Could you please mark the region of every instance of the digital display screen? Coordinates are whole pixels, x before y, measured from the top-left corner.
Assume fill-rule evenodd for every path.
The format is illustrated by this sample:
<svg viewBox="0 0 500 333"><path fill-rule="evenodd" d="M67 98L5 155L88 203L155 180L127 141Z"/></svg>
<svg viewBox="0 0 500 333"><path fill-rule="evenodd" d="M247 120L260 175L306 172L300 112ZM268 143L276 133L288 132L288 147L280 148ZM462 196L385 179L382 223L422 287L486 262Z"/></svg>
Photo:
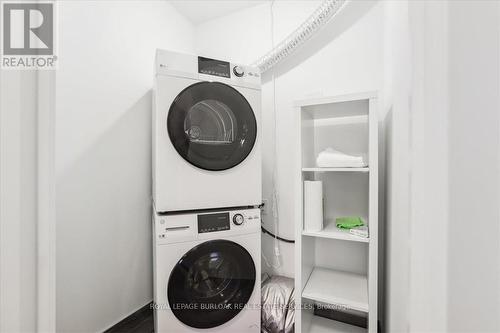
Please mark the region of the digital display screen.
<svg viewBox="0 0 500 333"><path fill-rule="evenodd" d="M230 62L223 61L207 58L202 57L198 57L198 71L199 73L229 78L230 78Z"/></svg>
<svg viewBox="0 0 500 333"><path fill-rule="evenodd" d="M221 231L230 229L230 220L229 213L228 212L224 213L220 213L210 214L199 215L197 216L198 220L198 233L203 233Z"/></svg>

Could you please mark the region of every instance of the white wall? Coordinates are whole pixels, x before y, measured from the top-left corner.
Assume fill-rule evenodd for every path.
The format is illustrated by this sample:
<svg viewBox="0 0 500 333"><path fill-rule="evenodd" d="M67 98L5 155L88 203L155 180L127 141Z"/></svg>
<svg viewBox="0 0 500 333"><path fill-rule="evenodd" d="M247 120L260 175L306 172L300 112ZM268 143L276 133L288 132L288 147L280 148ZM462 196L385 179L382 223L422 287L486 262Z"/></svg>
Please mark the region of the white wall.
<svg viewBox="0 0 500 333"><path fill-rule="evenodd" d="M398 3L389 1L392 22L387 22L388 34L386 49L392 47L388 63L392 70L390 77L386 76L391 104L389 165L388 246L388 332L496 332L500 330L499 240L500 234L499 220L500 115L500 9L497 1L409 1Z"/></svg>
<svg viewBox="0 0 500 333"><path fill-rule="evenodd" d="M390 1L385 4L384 37L384 109L388 111L384 122L386 141L385 145L386 157L386 216L385 251L380 253L385 255L386 269L386 313L385 322L387 332L408 332L409 262L409 181L408 173L409 167L409 133L408 129L409 121L409 95L411 75L410 40L408 1Z"/></svg>
<svg viewBox="0 0 500 333"><path fill-rule="evenodd" d="M448 266L447 247L449 228L448 196L448 130L449 100L447 95L448 87L448 25L447 2L441 1L432 2L409 2L410 39L412 48L411 59L411 93L409 97L409 134L408 148L410 160L410 168L408 174L410 189L409 219L410 223L408 240L410 245L409 266L409 298L407 302L409 311L409 331L414 332L445 332L447 328L447 270Z"/></svg>
<svg viewBox="0 0 500 333"><path fill-rule="evenodd" d="M386 107L390 110L386 120L387 138L387 227L386 260L387 264L386 299L386 329L390 332L445 332L447 324L447 285L448 187L448 128L447 63L448 59L447 38L447 3L443 1L426 2L388 1L386 5L385 60L385 83Z"/></svg>
<svg viewBox="0 0 500 333"><path fill-rule="evenodd" d="M153 82L153 65L155 48L163 48L193 53L194 32L191 24L166 1L60 1L59 6L59 68L57 72L56 120L57 232L57 332L97 332L109 327L152 300L152 265L150 209L151 181L151 89Z"/></svg>
<svg viewBox="0 0 500 333"><path fill-rule="evenodd" d="M37 199L37 77L36 71L1 71L0 76L0 291L0 332L34 332L37 328Z"/></svg>
<svg viewBox="0 0 500 333"><path fill-rule="evenodd" d="M500 214L499 210L500 194L500 127L500 10L498 1L459 1L449 3L449 89L450 103L449 126L449 190L450 196L448 301L449 305L448 325L451 332L500 332Z"/></svg>
<svg viewBox="0 0 500 333"><path fill-rule="evenodd" d="M329 95L380 89L382 84L383 63L382 59L383 41L382 28L383 6L374 2L356 1L350 8L339 16L336 22L323 30L301 50L274 69L278 142L277 153L279 210L280 218L278 230L281 237L294 239L293 182L288 181L294 176L289 164L294 155L289 143L293 140L293 100L314 96ZM196 26L196 45L198 53L217 58L226 59L244 63L252 63L271 48L271 23L270 4L263 4ZM267 72L263 77L263 128L264 156L263 193L270 206L272 191L272 181L274 128L273 93L272 73ZM320 1L276 1L274 7L274 37L276 44L292 31L316 9ZM280 242L281 268L262 267L273 273L293 276L294 268L294 258L293 245ZM263 251L266 257L272 261L274 256L273 241L269 236L263 235ZM262 219L269 230L274 230L270 210Z"/></svg>

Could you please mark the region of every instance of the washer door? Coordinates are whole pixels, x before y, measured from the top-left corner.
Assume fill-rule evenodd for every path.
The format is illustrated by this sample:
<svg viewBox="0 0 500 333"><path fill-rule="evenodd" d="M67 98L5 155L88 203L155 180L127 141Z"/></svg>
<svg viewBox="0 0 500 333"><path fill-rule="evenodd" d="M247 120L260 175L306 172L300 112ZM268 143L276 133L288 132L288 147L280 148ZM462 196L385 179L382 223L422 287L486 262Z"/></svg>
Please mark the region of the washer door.
<svg viewBox="0 0 500 333"><path fill-rule="evenodd" d="M250 298L253 291L256 279L256 272L254 263L250 254L241 246L233 242L225 240L216 240L203 243L193 248L182 257L171 272L167 287L168 301L173 314L183 323L193 328L212 328L226 323L238 314L244 307Z"/></svg>
<svg viewBox="0 0 500 333"><path fill-rule="evenodd" d="M255 115L250 105L243 95L231 86L218 82L201 82L192 85L183 90L176 98L170 107L167 119L167 126L170 139L177 152L187 161L193 165L202 169L216 171L229 169L241 163L250 153L256 140L257 130Z"/></svg>

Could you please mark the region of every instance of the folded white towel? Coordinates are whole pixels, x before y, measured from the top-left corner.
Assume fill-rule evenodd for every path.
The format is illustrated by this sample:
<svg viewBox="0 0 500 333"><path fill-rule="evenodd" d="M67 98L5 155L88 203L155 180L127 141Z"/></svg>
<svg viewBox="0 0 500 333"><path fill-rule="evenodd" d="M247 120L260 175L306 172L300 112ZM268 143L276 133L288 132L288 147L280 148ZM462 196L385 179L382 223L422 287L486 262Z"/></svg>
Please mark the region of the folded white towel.
<svg viewBox="0 0 500 333"><path fill-rule="evenodd" d="M343 153L332 148L328 148L323 151L319 153L316 162L318 167L365 167L368 165L363 161L363 157L350 155Z"/></svg>
<svg viewBox="0 0 500 333"><path fill-rule="evenodd" d="M369 235L368 231L368 227L364 226L360 226L360 227L351 228L350 231L350 233L354 235L359 237L368 238Z"/></svg>

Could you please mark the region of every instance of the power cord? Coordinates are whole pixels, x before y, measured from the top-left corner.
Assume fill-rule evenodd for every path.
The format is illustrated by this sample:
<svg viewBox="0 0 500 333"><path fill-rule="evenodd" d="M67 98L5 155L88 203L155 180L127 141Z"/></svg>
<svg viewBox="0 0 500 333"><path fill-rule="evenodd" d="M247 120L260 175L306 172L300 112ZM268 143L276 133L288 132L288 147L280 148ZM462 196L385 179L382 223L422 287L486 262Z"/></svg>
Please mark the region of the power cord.
<svg viewBox="0 0 500 333"><path fill-rule="evenodd" d="M274 238L287 243L295 243L295 241L293 240L283 238L274 234L266 229L262 226L261 225L262 232L265 234L267 234Z"/></svg>
<svg viewBox="0 0 500 333"><path fill-rule="evenodd" d="M274 254L276 263L271 266L275 269L279 269L281 265L280 255L281 256L277 235L279 231L279 220L278 201L279 201L277 185L277 142L278 138L277 133L277 118L276 91L276 86L275 71L273 68L272 73L273 104L273 117L274 133L273 154L274 158L273 162L272 183L272 196L271 200L274 229ZM273 49L275 45L274 36L274 10L275 0L271 0L270 5L270 14L271 42ZM264 257L266 263L269 261Z"/></svg>
<svg viewBox="0 0 500 333"><path fill-rule="evenodd" d="M294 244L295 242L295 240L288 239L280 237L281 236L276 235L270 231L266 229L263 225L261 225L261 229L264 234L268 234L269 235L273 238L284 242ZM258 208L262 210L264 208L265 204L263 203L258 206ZM261 218L261 222L263 223L263 221Z"/></svg>

